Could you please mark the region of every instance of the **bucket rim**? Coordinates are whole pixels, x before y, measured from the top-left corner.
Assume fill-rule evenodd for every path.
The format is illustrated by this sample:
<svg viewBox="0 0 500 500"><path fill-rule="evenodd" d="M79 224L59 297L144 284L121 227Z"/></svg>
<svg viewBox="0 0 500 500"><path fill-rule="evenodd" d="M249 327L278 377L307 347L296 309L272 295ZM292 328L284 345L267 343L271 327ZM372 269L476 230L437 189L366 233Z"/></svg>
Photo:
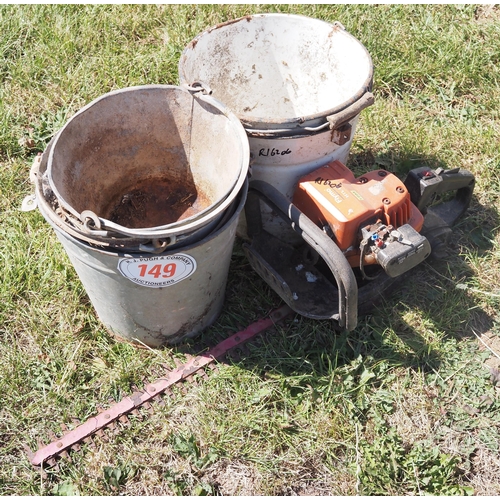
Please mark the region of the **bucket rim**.
<svg viewBox="0 0 500 500"><path fill-rule="evenodd" d="M222 29L232 25L244 22L250 23L254 18L295 18L320 23L330 27L345 36L356 42L365 54L369 65L369 69L367 77L356 93L350 98L335 107L319 112L306 115L287 118L280 118L279 121L271 118L256 118L244 113L235 113L249 135L261 136L265 134L273 134L289 136L293 134L302 135L306 127L315 128L328 124L327 117L342 112L359 101L367 94L371 92L373 87L373 61L370 54L362 42L346 30L344 26L338 21L331 22L298 14L280 13L259 13L245 16L218 24L205 29L189 42L183 50L179 59L178 66L179 79L181 84L188 85L192 83L186 77L183 64L187 58L189 52L195 48L201 38L207 36L212 32L218 29ZM317 131L309 131L310 135ZM210 82L203 82L210 86Z"/></svg>
<svg viewBox="0 0 500 500"><path fill-rule="evenodd" d="M218 236L232 225L239 216L243 209L246 202L249 182L248 178L245 178L242 186L237 193L233 202L234 207L229 207L234 211L221 227L218 227L202 238L194 242L190 242L184 246L167 249L163 252L155 255L160 256L166 256L186 252L205 244ZM153 256L151 253L138 251L129 251L118 248L114 248L106 247L107 248L98 247L86 241L80 239L66 231L51 220L47 220L55 231L61 233L64 237L79 246L86 249L90 249L94 252L105 255L121 258L132 258L136 257L149 258Z"/></svg>
<svg viewBox="0 0 500 500"><path fill-rule="evenodd" d="M73 217L61 208L56 198L49 192L47 197L43 186L47 164L47 157L55 138L52 138L42 156L35 173L35 196L37 203L37 207L44 218L51 226L56 226L62 231L82 241L104 248L114 248L133 253L140 251L140 247L149 245L156 239L159 245L161 240L167 240L168 249L176 248L182 245L186 245L197 238L201 239L220 225L226 217L227 212L231 210L231 206L208 224L190 232L183 231L182 235L176 234L173 238L119 237L104 230L98 231L93 231L79 220L73 220ZM160 250L155 247L148 251L152 253L165 252L162 246Z"/></svg>
<svg viewBox="0 0 500 500"><path fill-rule="evenodd" d="M228 191L226 195L205 209L190 217L161 226L138 228L129 228L113 222L103 217L98 217L102 230L114 232L122 236L145 238L165 238L193 231L204 226L217 217L230 205L240 190L248 174L250 155L250 149L246 132L237 116L224 104L212 96L206 95L201 92L192 92L184 86L180 86L164 84L150 84L127 87L113 90L98 97L79 109L62 127L53 138L53 143L48 156L46 173L50 186L59 204L70 213L81 220L82 216L60 195L52 177L52 164L57 143L68 124L99 102L112 96L139 90L173 90L191 95L194 99L198 98L213 107L227 118L234 127L236 133L240 138L241 167L235 182Z"/></svg>

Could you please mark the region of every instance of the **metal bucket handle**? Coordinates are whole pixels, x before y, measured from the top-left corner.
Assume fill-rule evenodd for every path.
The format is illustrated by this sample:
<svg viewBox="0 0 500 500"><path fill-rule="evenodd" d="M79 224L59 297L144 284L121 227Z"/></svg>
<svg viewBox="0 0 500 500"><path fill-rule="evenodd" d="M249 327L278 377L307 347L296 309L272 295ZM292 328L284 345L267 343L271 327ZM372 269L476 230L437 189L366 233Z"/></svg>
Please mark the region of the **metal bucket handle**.
<svg viewBox="0 0 500 500"><path fill-rule="evenodd" d="M95 246L104 248L111 247L116 248L123 252L132 252L161 253L178 240L175 236L162 240L153 238L149 244L144 238L124 238L122 244L118 244L119 240L116 236L110 235L108 231L102 230L101 221L93 211L82 211L81 219L77 219L71 214L67 212L58 204L56 209L60 216L54 216L51 208L45 199L43 193L42 180L46 167L48 152L52 146L54 139L53 137L43 154L41 152L34 160L30 172L30 182L35 184L35 193L26 197L21 208L24 211L30 211L38 208L44 217L49 219L53 225L76 239L89 243ZM226 215L222 219L226 221Z"/></svg>
<svg viewBox="0 0 500 500"><path fill-rule="evenodd" d="M294 135L301 133L302 131L311 132L319 132L325 129L335 130L356 116L364 109L374 104L374 96L372 92L367 92L354 102L347 105L347 107L331 115L326 116L326 122L316 127L302 126L297 126L296 128L278 129L263 129L245 128L246 134L269 135L283 134Z"/></svg>
<svg viewBox="0 0 500 500"><path fill-rule="evenodd" d="M346 122L350 120L360 113L364 109L374 104L374 95L370 92L366 92L362 97L344 109L336 113L326 117L330 130L336 129L337 128ZM326 127L325 123L322 127Z"/></svg>

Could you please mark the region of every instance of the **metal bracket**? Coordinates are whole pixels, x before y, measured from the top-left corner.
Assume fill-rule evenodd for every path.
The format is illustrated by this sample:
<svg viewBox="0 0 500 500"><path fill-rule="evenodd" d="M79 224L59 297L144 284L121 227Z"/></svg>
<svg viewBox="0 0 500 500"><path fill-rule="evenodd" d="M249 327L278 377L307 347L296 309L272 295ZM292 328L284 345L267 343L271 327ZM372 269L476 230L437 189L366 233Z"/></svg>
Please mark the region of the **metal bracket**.
<svg viewBox="0 0 500 500"><path fill-rule="evenodd" d="M195 82L194 82L190 85L186 85L183 87L190 92L194 94L195 93L201 93L204 95L211 95L212 93L212 89L206 83L197 81Z"/></svg>
<svg viewBox="0 0 500 500"><path fill-rule="evenodd" d="M332 142L340 146L345 144L351 139L352 129L352 125L348 122L332 131Z"/></svg>
<svg viewBox="0 0 500 500"><path fill-rule="evenodd" d="M35 194L30 194L25 197L22 202L20 210L24 212L34 211L38 206L38 202ZM34 159L30 171L29 179L32 184L34 184L37 182L37 178L42 158L42 153L39 153Z"/></svg>
<svg viewBox="0 0 500 500"><path fill-rule="evenodd" d="M32 211L36 209L38 205L35 193L30 195L27 195L23 200L21 206L21 211L26 212Z"/></svg>

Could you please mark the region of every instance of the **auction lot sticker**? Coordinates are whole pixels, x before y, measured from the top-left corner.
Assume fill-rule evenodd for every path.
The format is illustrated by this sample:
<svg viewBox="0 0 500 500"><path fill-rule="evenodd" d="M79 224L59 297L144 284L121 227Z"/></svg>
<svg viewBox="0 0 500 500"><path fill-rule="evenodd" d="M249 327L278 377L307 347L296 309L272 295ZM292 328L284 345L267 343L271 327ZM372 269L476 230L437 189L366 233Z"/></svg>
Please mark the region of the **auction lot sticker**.
<svg viewBox="0 0 500 500"><path fill-rule="evenodd" d="M196 261L191 256L184 254L169 255L140 258L129 258L121 259L118 264L118 269L123 276L142 286L157 288L171 286L187 278L195 272L196 268Z"/></svg>

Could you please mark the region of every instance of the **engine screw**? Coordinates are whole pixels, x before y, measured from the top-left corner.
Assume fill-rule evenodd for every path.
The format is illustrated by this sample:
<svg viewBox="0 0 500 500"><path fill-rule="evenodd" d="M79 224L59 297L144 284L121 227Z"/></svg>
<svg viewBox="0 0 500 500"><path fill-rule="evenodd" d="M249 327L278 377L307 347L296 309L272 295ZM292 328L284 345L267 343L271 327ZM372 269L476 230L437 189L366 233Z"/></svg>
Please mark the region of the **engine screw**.
<svg viewBox="0 0 500 500"><path fill-rule="evenodd" d="M382 200L383 204L387 205L391 204L391 200L389 198L385 198Z"/></svg>
<svg viewBox="0 0 500 500"><path fill-rule="evenodd" d="M403 188L400 186L399 185L396 189L397 192L400 193L404 193L404 188Z"/></svg>

